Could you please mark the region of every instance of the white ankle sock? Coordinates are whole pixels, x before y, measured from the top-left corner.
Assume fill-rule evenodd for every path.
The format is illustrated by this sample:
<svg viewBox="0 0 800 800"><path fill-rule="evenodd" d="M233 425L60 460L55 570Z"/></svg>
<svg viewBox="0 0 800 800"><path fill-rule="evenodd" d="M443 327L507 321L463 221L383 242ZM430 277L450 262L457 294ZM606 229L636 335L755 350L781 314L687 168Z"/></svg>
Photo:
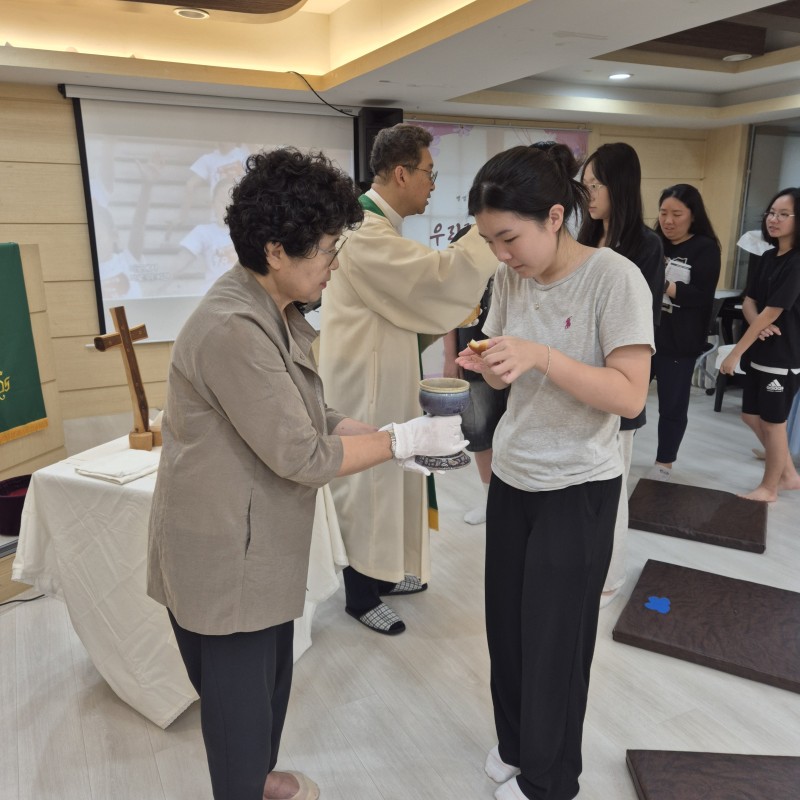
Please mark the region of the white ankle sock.
<svg viewBox="0 0 800 800"><path fill-rule="evenodd" d="M463 519L469 524L474 525L486 523L486 502L484 498L483 503L466 512ZM488 494L488 490L489 484L482 483L485 494Z"/></svg>
<svg viewBox="0 0 800 800"><path fill-rule="evenodd" d="M498 746L496 746L488 753L485 765L485 772L492 780L498 783L504 783L508 781L519 773L520 769L504 762L499 755Z"/></svg>
<svg viewBox="0 0 800 800"><path fill-rule="evenodd" d="M504 783L495 791L494 796L496 800L527 800L525 795L523 794L515 777L512 777L511 779Z"/></svg>

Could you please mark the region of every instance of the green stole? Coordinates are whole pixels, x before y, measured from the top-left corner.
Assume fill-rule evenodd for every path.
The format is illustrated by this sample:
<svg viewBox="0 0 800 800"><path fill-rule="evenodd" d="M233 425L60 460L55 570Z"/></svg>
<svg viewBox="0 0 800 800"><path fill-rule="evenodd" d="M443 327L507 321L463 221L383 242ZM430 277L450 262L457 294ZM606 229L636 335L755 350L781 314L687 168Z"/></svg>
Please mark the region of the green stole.
<svg viewBox="0 0 800 800"><path fill-rule="evenodd" d="M435 487L434 477L431 473L427 478L428 502L428 524L431 529L438 530L438 508ZM385 218L387 216L374 201L365 194L363 194L357 199L362 208ZM417 336L418 342L419 374L422 379L422 360L423 340L419 334Z"/></svg>

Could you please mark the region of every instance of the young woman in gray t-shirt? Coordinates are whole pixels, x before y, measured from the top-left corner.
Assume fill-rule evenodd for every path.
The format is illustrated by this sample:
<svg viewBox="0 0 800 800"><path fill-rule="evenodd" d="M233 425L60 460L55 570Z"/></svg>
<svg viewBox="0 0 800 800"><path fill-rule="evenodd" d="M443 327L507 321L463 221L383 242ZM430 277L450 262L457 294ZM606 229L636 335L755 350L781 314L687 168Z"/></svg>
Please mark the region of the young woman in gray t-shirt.
<svg viewBox="0 0 800 800"><path fill-rule="evenodd" d="M622 474L617 438L619 418L637 415L646 402L653 338L650 291L638 268L614 251L579 245L563 222L585 203L585 188L573 178L579 168L568 147L556 145L516 147L495 156L478 172L468 198L479 232L502 263L496 276L492 306L484 328L489 346L480 356L466 347L457 358L461 366L481 373L495 389L510 386L508 408L495 433L492 477L487 504L486 587L486 625L491 664L491 689L499 744L488 755L485 771L499 783L496 800L573 798L579 791L582 732L601 593L610 558Z"/></svg>

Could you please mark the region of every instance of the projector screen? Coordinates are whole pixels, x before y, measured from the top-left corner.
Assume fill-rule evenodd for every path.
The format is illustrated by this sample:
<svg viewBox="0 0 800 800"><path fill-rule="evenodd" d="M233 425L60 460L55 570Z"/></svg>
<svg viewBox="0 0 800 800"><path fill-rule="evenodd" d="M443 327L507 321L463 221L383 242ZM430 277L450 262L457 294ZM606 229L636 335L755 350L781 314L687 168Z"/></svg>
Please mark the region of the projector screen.
<svg viewBox="0 0 800 800"><path fill-rule="evenodd" d="M289 145L322 151L342 169L353 175L353 124L350 116L194 107L80 98L77 115L79 132L83 131L83 161L101 333L114 329L107 309L124 304L129 325L146 324L149 341L172 341L209 286L237 261L223 217L233 183L243 174L245 158L255 151Z"/></svg>

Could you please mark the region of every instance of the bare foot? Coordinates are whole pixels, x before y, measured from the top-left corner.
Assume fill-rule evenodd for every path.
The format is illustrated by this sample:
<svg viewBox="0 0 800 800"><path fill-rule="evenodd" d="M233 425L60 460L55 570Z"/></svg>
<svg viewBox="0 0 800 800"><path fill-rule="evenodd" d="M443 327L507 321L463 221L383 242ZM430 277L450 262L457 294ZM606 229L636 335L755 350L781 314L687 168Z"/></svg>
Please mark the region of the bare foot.
<svg viewBox="0 0 800 800"><path fill-rule="evenodd" d="M289 800L299 792L299 783L293 775L287 772L272 771L268 774L263 793L263 800Z"/></svg>
<svg viewBox="0 0 800 800"><path fill-rule="evenodd" d="M800 489L800 476L796 476L791 479L787 480L781 480L778 487L779 491L786 490L795 490Z"/></svg>
<svg viewBox="0 0 800 800"><path fill-rule="evenodd" d="M740 494L737 496L750 500L768 502L773 502L777 500L778 496L777 492L761 485L752 491L746 494Z"/></svg>

